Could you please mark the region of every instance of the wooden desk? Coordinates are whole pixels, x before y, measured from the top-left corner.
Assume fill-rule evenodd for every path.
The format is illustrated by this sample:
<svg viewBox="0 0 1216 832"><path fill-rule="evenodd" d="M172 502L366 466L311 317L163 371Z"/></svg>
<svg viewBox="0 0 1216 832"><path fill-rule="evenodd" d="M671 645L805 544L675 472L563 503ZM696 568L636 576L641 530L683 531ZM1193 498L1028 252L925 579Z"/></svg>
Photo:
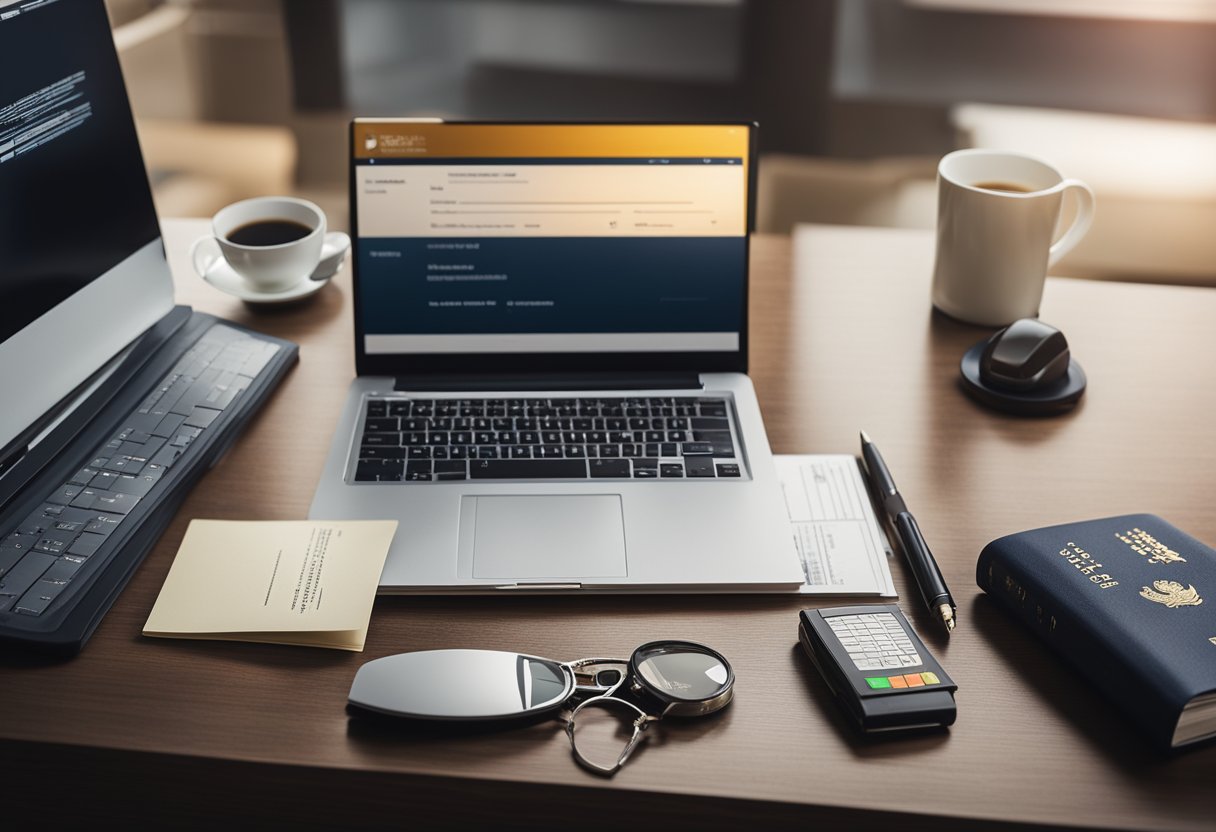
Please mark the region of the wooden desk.
<svg viewBox="0 0 1216 832"><path fill-rule="evenodd" d="M1023 528L1129 511L1159 512L1203 540L1216 541L1215 490L1216 290L1051 280L1042 315L1066 332L1093 385L1078 411L1049 421L1016 419L982 411L956 389L957 359L984 332L931 316L928 285L932 240L926 233L809 227L790 240L759 237L754 244L752 314L753 372L775 452L857 452L857 429L865 427L881 447L933 546L960 607L960 628L948 643L919 607L902 560L892 564L905 611L959 685L959 721L949 732L875 740L856 737L796 645L797 597L381 598L378 602L363 655L271 646L144 639L139 633L190 517L304 518L353 366L349 274L301 308L256 312L215 292L189 273L180 254L205 223L166 222L182 302L302 343L301 363L232 451L202 482L80 656L66 664L5 660L0 727L6 800L96 818L109 809L153 821L200 822L220 816L345 827L378 823L511 825L539 815L565 825L600 816L639 828L767 825L805 829L813 821L888 828L1012 828L1002 823L1180 830L1212 828L1216 746L1164 760L1154 757L1114 708L983 597L973 581L974 559L987 540ZM624 652L659 637L694 638L729 656L738 674L736 701L717 718L666 726L613 781L594 777L573 764L564 735L551 723L489 735L375 734L347 720L342 707L354 672L363 661L406 650L465 646L521 650L562 659Z"/></svg>

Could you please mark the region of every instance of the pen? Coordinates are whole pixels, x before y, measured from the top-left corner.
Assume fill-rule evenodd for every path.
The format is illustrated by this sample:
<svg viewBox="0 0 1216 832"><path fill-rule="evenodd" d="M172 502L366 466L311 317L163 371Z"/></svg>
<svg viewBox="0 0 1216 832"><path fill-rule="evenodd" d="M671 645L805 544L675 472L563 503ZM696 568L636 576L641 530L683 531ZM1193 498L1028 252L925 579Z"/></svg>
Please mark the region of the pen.
<svg viewBox="0 0 1216 832"><path fill-rule="evenodd" d="M878 494L882 507L887 514L898 535L927 608L933 616L941 619L949 632L954 630L956 622L955 613L956 607L935 560L915 520L897 489L882 457L877 448L863 429L860 435L863 459L870 478Z"/></svg>

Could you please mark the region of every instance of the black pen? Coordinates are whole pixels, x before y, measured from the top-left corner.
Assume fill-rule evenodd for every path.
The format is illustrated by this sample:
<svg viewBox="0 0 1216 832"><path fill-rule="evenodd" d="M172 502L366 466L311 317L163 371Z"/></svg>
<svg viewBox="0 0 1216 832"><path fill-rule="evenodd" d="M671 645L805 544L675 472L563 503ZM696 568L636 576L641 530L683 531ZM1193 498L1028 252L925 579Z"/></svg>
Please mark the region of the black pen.
<svg viewBox="0 0 1216 832"><path fill-rule="evenodd" d="M934 558L916 522L898 491L878 449L863 430L860 435L863 461L882 505L899 536L902 546L926 605L931 614L941 619L949 632L953 630L956 622L955 613L956 607Z"/></svg>

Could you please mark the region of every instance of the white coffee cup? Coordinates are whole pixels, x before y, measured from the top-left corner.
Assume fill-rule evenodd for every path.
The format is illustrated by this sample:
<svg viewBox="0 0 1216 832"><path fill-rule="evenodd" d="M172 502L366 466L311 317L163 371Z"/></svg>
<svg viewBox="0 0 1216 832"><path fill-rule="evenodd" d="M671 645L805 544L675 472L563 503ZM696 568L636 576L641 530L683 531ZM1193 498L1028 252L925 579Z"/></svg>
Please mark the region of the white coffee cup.
<svg viewBox="0 0 1216 832"><path fill-rule="evenodd" d="M1038 316L1047 270L1083 239L1093 220L1094 194L1084 182L1065 178L1048 163L1018 153L969 148L945 155L938 166L939 195L936 256L932 293L933 305L949 316L966 322L1003 327L1016 319ZM1056 240L1056 229L1066 191L1076 193L1079 207L1072 225ZM1002 184L1017 190L1001 189Z"/></svg>
<svg viewBox="0 0 1216 832"><path fill-rule="evenodd" d="M221 258L256 292L271 293L285 290L311 278L322 279L336 271L350 246L350 237L342 232L327 232L325 213L313 202L293 197L268 196L249 199L231 204L215 214L212 221L213 234L199 238L191 247L189 256L197 273L205 278L216 266ZM264 245L235 243L229 236L268 220L303 225L302 236L282 243Z"/></svg>

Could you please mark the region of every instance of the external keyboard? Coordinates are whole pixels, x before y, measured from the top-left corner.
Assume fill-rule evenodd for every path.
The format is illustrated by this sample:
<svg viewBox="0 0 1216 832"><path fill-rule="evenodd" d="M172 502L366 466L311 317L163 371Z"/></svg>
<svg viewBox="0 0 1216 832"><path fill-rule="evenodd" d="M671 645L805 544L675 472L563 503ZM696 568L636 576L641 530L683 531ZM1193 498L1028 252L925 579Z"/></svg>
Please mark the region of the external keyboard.
<svg viewBox="0 0 1216 832"><path fill-rule="evenodd" d="M133 535L144 518L131 519L139 505L160 500L174 474L192 465L196 446L211 446L228 410L249 410L246 393L273 364L280 373L285 342L257 337L223 324L213 324L106 438L79 461L76 473L42 491L36 507L17 522L0 527L0 637L20 635L21 624L55 613L65 617L90 584L99 580L107 570L132 568L106 542Z"/></svg>
<svg viewBox="0 0 1216 832"><path fill-rule="evenodd" d="M544 479L550 480L627 479L743 478L744 472L738 452L730 399L719 397L691 396L683 397L505 398L415 399L400 397L367 399L352 481L361 483Z"/></svg>

